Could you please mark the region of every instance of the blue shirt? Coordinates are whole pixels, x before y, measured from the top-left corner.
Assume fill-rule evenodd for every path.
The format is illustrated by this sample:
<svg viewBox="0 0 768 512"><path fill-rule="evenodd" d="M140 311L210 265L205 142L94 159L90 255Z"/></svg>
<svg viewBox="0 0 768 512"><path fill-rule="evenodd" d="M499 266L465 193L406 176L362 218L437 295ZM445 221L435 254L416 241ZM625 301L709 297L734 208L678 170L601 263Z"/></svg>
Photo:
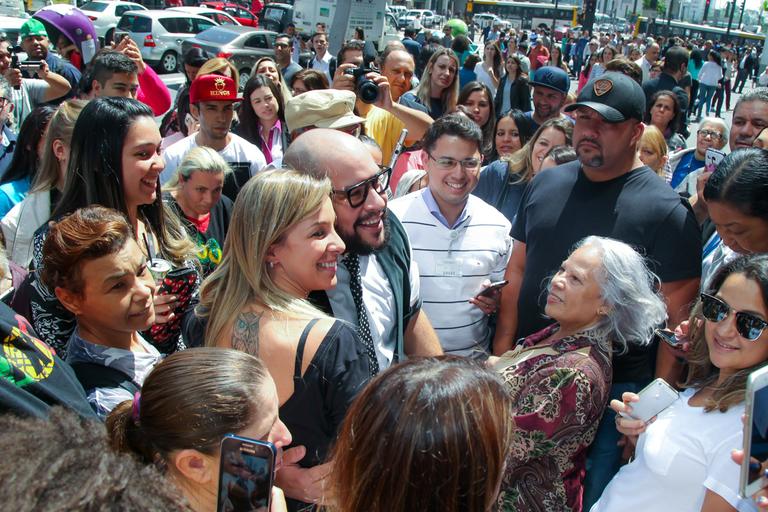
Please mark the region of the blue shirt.
<svg viewBox="0 0 768 512"><path fill-rule="evenodd" d="M671 187L674 188L678 186L685 178L689 174L694 171L703 167L704 165L704 161L695 158L695 151L691 151L691 152L683 156L674 170L670 183Z"/></svg>
<svg viewBox="0 0 768 512"><path fill-rule="evenodd" d="M0 185L0 218L4 217L14 206L22 201L27 195L30 188L30 182L29 178L24 178Z"/></svg>
<svg viewBox="0 0 768 512"><path fill-rule="evenodd" d="M465 200L464 208L461 213L454 223L451 225L446 218L441 212L437 203L428 187L427 187L422 190L422 197L428 209L432 215L446 227L450 229L454 229L465 221L468 216L467 207L466 209L467 201Z"/></svg>

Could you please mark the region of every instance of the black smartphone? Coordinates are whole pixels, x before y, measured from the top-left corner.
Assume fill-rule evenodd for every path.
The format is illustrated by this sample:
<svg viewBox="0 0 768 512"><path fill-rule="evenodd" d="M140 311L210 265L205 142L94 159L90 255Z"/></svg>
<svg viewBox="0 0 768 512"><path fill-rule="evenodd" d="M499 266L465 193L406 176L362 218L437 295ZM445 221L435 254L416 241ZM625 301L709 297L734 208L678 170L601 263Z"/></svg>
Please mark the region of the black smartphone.
<svg viewBox="0 0 768 512"><path fill-rule="evenodd" d="M221 448L217 512L268 512L270 507L271 488L273 484L276 450L273 443L246 438L230 434L222 439Z"/></svg>
<svg viewBox="0 0 768 512"><path fill-rule="evenodd" d="M683 341L682 339L677 337L677 336L673 331L666 329L654 329L654 335L661 340L665 342L669 345L674 348L680 348Z"/></svg>
<svg viewBox="0 0 768 512"><path fill-rule="evenodd" d="M477 296L490 296L493 292L502 288L508 285L508 280L503 280L494 282L484 289L477 294Z"/></svg>
<svg viewBox="0 0 768 512"><path fill-rule="evenodd" d="M746 393L743 439L744 459L741 470L740 479L740 495L747 499L763 488L768 486L768 480L764 476L768 467L768 367L764 367L750 374L747 382Z"/></svg>

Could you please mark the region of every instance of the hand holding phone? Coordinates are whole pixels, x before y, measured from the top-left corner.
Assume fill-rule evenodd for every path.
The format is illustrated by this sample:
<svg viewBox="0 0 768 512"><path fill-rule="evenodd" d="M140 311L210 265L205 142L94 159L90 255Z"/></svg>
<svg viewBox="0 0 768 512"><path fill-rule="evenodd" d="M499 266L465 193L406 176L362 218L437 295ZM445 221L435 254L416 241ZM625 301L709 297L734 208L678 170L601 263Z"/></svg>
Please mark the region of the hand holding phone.
<svg viewBox="0 0 768 512"><path fill-rule="evenodd" d="M221 452L217 512L269 512L273 486L276 449L272 443L238 436L230 434L224 437L221 444Z"/></svg>
<svg viewBox="0 0 768 512"><path fill-rule="evenodd" d="M468 302L479 308L484 314L489 315L495 313L499 306L500 300L499 290L509 283L506 281L499 281L491 284L487 279L482 285L487 286L479 292L472 298L470 298Z"/></svg>
<svg viewBox="0 0 768 512"><path fill-rule="evenodd" d="M622 417L639 420L646 424L652 419L671 405L677 400L679 395L677 391L662 378L657 378L637 394L639 400L630 405L631 410L619 412Z"/></svg>
<svg viewBox="0 0 768 512"><path fill-rule="evenodd" d="M506 286L510 282L507 280L502 280L500 281L494 282L490 284L485 288L478 293L476 297L489 297L493 295L496 291L501 289Z"/></svg>
<svg viewBox="0 0 768 512"><path fill-rule="evenodd" d="M705 170L709 172L713 172L726 156L724 152L713 148L707 148L705 155Z"/></svg>
<svg viewBox="0 0 768 512"><path fill-rule="evenodd" d="M744 441L744 451L740 477L740 492L743 497L751 496L768 486L768 480L765 475L768 468L768 366L751 373L747 382L743 437Z"/></svg>

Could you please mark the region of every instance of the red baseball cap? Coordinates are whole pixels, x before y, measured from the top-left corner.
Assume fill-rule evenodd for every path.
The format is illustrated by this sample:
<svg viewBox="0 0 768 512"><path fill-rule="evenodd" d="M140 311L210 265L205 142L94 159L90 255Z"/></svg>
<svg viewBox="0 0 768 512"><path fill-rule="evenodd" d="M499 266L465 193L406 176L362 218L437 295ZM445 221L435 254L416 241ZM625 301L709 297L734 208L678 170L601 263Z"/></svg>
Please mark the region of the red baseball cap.
<svg viewBox="0 0 768 512"><path fill-rule="evenodd" d="M195 103L203 101L227 101L234 102L243 100L238 95L238 89L233 79L229 77L217 74L209 74L207 75L197 76L190 86L190 103Z"/></svg>

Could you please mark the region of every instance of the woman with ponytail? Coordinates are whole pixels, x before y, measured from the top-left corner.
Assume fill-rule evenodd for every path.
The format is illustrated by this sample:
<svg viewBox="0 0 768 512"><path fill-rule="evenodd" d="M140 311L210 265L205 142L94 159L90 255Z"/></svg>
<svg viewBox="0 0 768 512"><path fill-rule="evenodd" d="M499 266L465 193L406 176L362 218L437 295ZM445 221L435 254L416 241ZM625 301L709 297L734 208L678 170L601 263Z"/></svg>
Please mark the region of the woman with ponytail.
<svg viewBox="0 0 768 512"><path fill-rule="evenodd" d="M179 488L195 512L215 512L217 504L220 446L225 435L232 433L244 437L272 442L278 450L277 468L280 464L282 447L291 443L291 435L278 416L277 392L273 381L260 359L241 351L218 348L195 348L171 354L148 375L141 390L133 398L118 405L108 417L106 424L111 447L119 452L131 453L147 464L155 464ZM285 508L281 490L273 487L271 511L276 512Z"/></svg>

